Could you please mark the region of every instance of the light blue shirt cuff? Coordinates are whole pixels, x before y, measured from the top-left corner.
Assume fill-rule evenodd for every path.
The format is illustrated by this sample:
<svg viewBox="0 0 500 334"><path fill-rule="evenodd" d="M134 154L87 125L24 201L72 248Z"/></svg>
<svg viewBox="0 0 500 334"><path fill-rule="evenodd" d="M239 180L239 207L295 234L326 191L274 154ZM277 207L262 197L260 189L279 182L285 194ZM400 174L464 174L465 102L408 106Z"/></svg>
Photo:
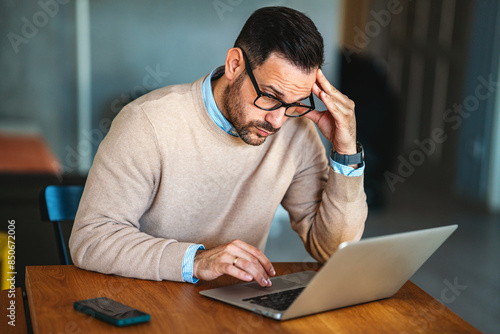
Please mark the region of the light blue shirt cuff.
<svg viewBox="0 0 500 334"><path fill-rule="evenodd" d="M359 167L355 169L349 166L343 165L335 161L330 157L329 156L330 162L330 164L334 171L340 174L351 177L355 177L362 176L365 168L365 163L363 162L361 167Z"/></svg>
<svg viewBox="0 0 500 334"><path fill-rule="evenodd" d="M199 281L198 279L193 277L193 269L194 259L195 255L198 250L203 250L206 248L201 244L194 244L190 246L189 246L184 256L182 266L182 277L185 282L193 283L197 283Z"/></svg>

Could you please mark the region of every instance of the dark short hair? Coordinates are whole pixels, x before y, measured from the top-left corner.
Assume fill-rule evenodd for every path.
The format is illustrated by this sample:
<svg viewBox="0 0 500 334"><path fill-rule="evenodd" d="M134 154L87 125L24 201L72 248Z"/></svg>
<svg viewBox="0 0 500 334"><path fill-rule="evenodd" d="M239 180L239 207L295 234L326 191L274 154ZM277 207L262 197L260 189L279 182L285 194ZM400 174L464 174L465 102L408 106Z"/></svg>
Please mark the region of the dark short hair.
<svg viewBox="0 0 500 334"><path fill-rule="evenodd" d="M321 67L324 61L324 46L323 39L312 20L304 14L296 10L285 7L265 7L255 11L247 20L235 42L235 47L239 47L243 49L248 56L250 63L253 68L257 68L275 51L296 66L306 71Z"/></svg>

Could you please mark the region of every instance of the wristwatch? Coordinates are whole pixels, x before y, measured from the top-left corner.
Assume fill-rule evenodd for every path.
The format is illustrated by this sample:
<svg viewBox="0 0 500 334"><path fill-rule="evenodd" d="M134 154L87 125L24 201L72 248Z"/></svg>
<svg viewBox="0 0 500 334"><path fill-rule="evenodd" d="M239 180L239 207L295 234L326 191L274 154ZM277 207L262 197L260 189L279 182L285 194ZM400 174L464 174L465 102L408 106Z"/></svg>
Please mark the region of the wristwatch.
<svg viewBox="0 0 500 334"><path fill-rule="evenodd" d="M333 160L343 165L358 165L358 167L362 167L361 166L364 161L364 150L362 145L358 140L356 143L357 153L352 155L343 155L336 152L332 149L331 156Z"/></svg>

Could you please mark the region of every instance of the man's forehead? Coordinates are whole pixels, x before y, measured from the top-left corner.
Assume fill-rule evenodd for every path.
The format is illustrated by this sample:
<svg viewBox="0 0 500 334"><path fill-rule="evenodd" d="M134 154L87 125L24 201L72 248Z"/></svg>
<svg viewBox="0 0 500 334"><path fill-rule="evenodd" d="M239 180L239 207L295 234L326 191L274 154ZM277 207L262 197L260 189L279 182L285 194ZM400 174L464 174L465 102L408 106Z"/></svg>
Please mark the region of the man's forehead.
<svg viewBox="0 0 500 334"><path fill-rule="evenodd" d="M283 57L275 53L273 53L254 72L259 76L258 81L260 88L269 88L282 97L292 94L296 97L296 94L303 95L302 97L307 97L310 93L313 85L316 80L317 69L313 69L307 71L295 65Z"/></svg>

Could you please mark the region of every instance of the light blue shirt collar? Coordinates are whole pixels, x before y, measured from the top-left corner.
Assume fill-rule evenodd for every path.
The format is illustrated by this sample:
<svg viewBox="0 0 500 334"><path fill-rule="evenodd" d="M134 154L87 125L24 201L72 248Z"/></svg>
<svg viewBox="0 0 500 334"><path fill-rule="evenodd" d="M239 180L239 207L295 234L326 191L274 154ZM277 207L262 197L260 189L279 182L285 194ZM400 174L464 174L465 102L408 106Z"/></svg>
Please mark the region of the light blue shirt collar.
<svg viewBox="0 0 500 334"><path fill-rule="evenodd" d="M233 126L223 115L220 111L215 101L212 90L211 81L220 77L224 74L224 66L220 66L212 71L204 80L202 86L202 92L203 98L207 111L211 118L222 130L231 135L238 137L236 130Z"/></svg>

